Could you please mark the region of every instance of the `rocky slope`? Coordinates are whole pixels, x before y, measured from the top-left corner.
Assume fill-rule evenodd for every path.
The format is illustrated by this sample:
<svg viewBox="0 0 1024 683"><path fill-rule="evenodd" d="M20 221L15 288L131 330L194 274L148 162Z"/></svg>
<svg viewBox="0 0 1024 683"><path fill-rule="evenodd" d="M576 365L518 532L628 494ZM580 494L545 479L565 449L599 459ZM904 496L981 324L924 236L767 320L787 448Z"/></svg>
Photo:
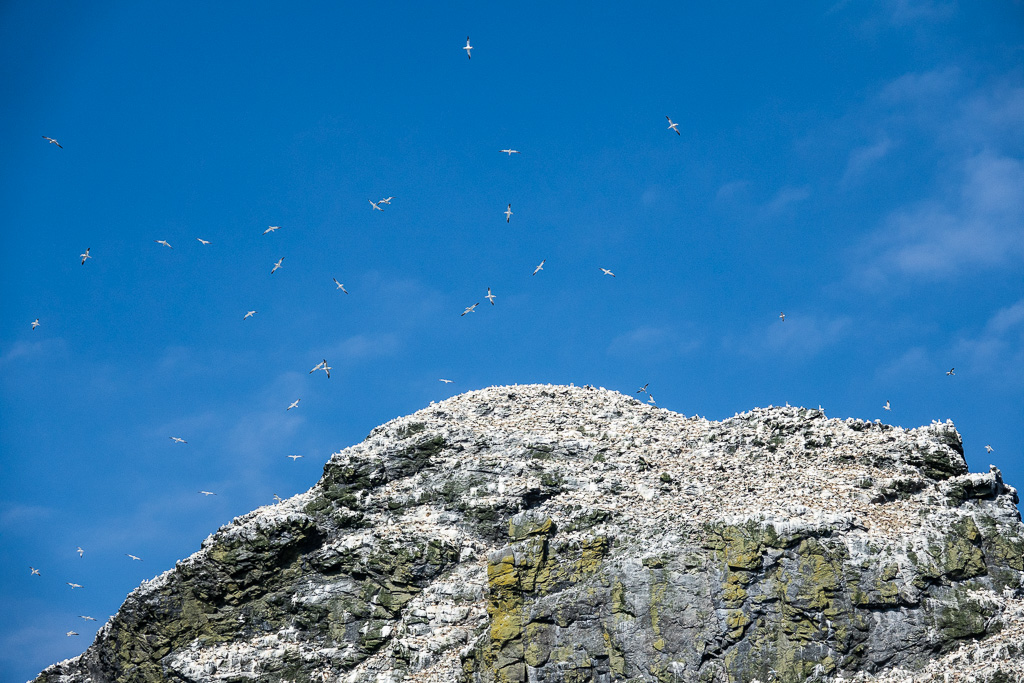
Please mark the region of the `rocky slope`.
<svg viewBox="0 0 1024 683"><path fill-rule="evenodd" d="M133 592L83 655L45 669L39 683L124 681L577 682L587 681L788 682L815 680L1003 682L1024 680L1024 534L1013 490L996 471L968 474L959 435L949 422L909 430L855 420L827 419L821 410L786 407L759 409L719 422L683 416L604 389L533 385L490 388L458 396L375 429L365 441L332 456L319 483L304 494L238 518L208 538L199 552Z"/></svg>

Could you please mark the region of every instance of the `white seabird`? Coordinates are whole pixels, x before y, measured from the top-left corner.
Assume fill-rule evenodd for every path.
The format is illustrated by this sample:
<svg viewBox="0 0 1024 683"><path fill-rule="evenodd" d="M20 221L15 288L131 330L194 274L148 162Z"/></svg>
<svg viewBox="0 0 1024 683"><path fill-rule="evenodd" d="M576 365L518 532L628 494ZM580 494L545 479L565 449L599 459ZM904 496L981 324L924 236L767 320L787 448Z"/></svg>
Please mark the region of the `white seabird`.
<svg viewBox="0 0 1024 683"><path fill-rule="evenodd" d="M301 455L289 455L285 457L287 457L293 459L293 461L295 461L300 458L301 458L305 457Z"/></svg>
<svg viewBox="0 0 1024 683"><path fill-rule="evenodd" d="M244 315L243 320L253 316L258 312L254 310L250 310L252 311L249 311Z"/></svg>
<svg viewBox="0 0 1024 683"><path fill-rule="evenodd" d="M337 280L336 278L332 278L335 284L337 285L336 289L339 289L345 293L348 294L348 293L344 285Z"/></svg>
<svg viewBox="0 0 1024 683"><path fill-rule="evenodd" d="M441 378L443 379L439 379L439 381L447 384L448 383L452 383L453 381L449 379L445 379Z"/></svg>
<svg viewBox="0 0 1024 683"><path fill-rule="evenodd" d="M464 316L469 313L474 312L475 312L475 308L479 305L479 301L471 306L467 307L461 315Z"/></svg>
<svg viewBox="0 0 1024 683"><path fill-rule="evenodd" d="M503 149L499 151L502 153L506 153L510 156L513 154L517 154L521 153L517 150L513 149Z"/></svg>
<svg viewBox="0 0 1024 683"><path fill-rule="evenodd" d="M50 144L53 144L57 146L62 149L62 147L57 140L54 139L44 135L43 138L47 140Z"/></svg>
<svg viewBox="0 0 1024 683"><path fill-rule="evenodd" d="M39 318L36 318L31 324L33 330L40 326L40 322Z"/></svg>
<svg viewBox="0 0 1024 683"><path fill-rule="evenodd" d="M174 248L165 240L154 240L155 243L161 244L169 248Z"/></svg>
<svg viewBox="0 0 1024 683"><path fill-rule="evenodd" d="M289 405L286 409L286 411L291 409L296 408L301 400L301 398L297 399Z"/></svg>
<svg viewBox="0 0 1024 683"><path fill-rule="evenodd" d="M504 212L504 215L506 215L506 222L508 223L510 222L510 218L513 213L511 210L511 205L509 202L506 212Z"/></svg>
<svg viewBox="0 0 1024 683"><path fill-rule="evenodd" d="M202 239L197 237L196 239L201 242L202 245L209 245L211 242L207 240Z"/></svg>
<svg viewBox="0 0 1024 683"><path fill-rule="evenodd" d="M489 286L487 289L487 294L485 298L489 300L492 306L493 304L494 306L494 299L496 299L496 296L492 294L491 289Z"/></svg>
<svg viewBox="0 0 1024 683"><path fill-rule="evenodd" d="M135 561L142 561L142 558L139 557L129 553L124 554L129 557L131 559Z"/></svg>
<svg viewBox="0 0 1024 683"><path fill-rule="evenodd" d="M380 201L376 203L371 200L368 200L372 207L372 209L375 209L379 211L383 211L383 210L379 205Z"/></svg>
<svg viewBox="0 0 1024 683"><path fill-rule="evenodd" d="M466 46L462 48L462 49L466 50L468 59L471 59L471 51L473 48L470 43L470 38L471 37L467 36Z"/></svg>
<svg viewBox="0 0 1024 683"><path fill-rule="evenodd" d="M600 268L604 274L610 276L615 277L615 274L611 271L602 267L603 268Z"/></svg>
<svg viewBox="0 0 1024 683"><path fill-rule="evenodd" d="M218 495L216 493L203 490L201 490L197 492L206 496L214 495Z"/></svg>
<svg viewBox="0 0 1024 683"><path fill-rule="evenodd" d="M536 275L539 271L543 270L543 267L546 262L545 258L535 269L532 274L532 275Z"/></svg>
<svg viewBox="0 0 1024 683"><path fill-rule="evenodd" d="M284 257L281 257L275 264L272 269L271 274L272 274L278 269L281 267L284 259Z"/></svg>
<svg viewBox="0 0 1024 683"><path fill-rule="evenodd" d="M666 116L666 118L669 122L669 124L668 128L673 130L678 134L676 135L681 135L680 131L678 129L678 125L677 123L673 123L670 117Z"/></svg>
<svg viewBox="0 0 1024 683"><path fill-rule="evenodd" d="M91 248L92 247L88 248L87 248L86 252L80 255L81 260L81 264L84 265L87 259L88 259L92 258L90 254Z"/></svg>
<svg viewBox="0 0 1024 683"><path fill-rule="evenodd" d="M174 443L178 443L187 444L187 442L185 439L178 437L169 437Z"/></svg>
<svg viewBox="0 0 1024 683"><path fill-rule="evenodd" d="M280 226L270 226L261 234L265 235L272 232L280 229Z"/></svg>

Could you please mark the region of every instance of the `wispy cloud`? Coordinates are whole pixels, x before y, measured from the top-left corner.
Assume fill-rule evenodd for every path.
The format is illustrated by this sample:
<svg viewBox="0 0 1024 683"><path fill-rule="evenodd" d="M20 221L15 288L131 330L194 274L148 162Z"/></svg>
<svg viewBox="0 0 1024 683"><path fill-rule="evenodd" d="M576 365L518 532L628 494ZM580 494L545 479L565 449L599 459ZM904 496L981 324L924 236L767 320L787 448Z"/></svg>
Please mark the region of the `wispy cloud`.
<svg viewBox="0 0 1024 683"><path fill-rule="evenodd" d="M1019 262L1024 252L1024 163L1018 159L983 152L963 164L958 188L947 198L926 200L894 211L886 217L881 228L863 246L862 253L865 263L859 274L867 285L882 285L895 275L934 278L953 277L966 268L1007 265Z"/></svg>
<svg viewBox="0 0 1024 683"><path fill-rule="evenodd" d="M785 321L777 320L765 326L759 326L740 337L729 337L722 341L726 350L757 358L767 355L783 354L801 357L810 357L844 338L852 326L850 318L846 316L830 317L803 314L787 314Z"/></svg>
<svg viewBox="0 0 1024 683"><path fill-rule="evenodd" d="M702 335L694 330L683 332L673 328L652 326L642 326L616 336L609 344L607 350L608 356L629 357L639 354L651 359L664 359L690 353L701 347L703 343Z"/></svg>
<svg viewBox="0 0 1024 683"><path fill-rule="evenodd" d="M56 513L52 508L35 505L9 504L4 506L0 513L0 529L9 530L29 523L43 520L51 517Z"/></svg>
<svg viewBox="0 0 1024 683"><path fill-rule="evenodd" d="M749 181L743 180L729 182L724 184L717 190L715 200L721 202L732 200L744 194L749 186Z"/></svg>
<svg viewBox="0 0 1024 683"><path fill-rule="evenodd" d="M763 207L765 213L770 214L775 214L784 210L791 205L805 200L809 198L811 194L810 188L806 186L788 186L780 189L767 204Z"/></svg>
<svg viewBox="0 0 1024 683"><path fill-rule="evenodd" d="M856 148L850 153L845 170L840 182L840 186L846 186L862 176L868 168L886 156L892 147L891 141L886 137L871 145Z"/></svg>
<svg viewBox="0 0 1024 683"><path fill-rule="evenodd" d="M978 334L961 338L952 349L950 355L962 359L965 367L969 367L973 373L998 376L1001 385L1024 385L1024 298L1011 305L997 311L991 316L982 330Z"/></svg>

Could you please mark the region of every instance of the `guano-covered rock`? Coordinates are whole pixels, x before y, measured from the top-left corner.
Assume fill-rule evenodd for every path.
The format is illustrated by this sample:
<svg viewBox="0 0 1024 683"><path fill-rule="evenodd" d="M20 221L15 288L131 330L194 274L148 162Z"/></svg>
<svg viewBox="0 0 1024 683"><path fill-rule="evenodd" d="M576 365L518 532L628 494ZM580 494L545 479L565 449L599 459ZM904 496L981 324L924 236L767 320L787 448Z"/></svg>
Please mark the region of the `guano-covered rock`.
<svg viewBox="0 0 1024 683"><path fill-rule="evenodd" d="M238 518L208 538L197 553L132 592L85 653L41 672L38 683L273 681L535 683L576 682L794 683L809 681L1024 681L1024 535L1015 492L996 471L968 473L959 434L949 422L908 429L855 420L827 419L822 411L790 407L761 408L718 423L680 415L604 389L533 385L490 388L458 396L376 428L365 441L332 456L320 481L308 492Z"/></svg>

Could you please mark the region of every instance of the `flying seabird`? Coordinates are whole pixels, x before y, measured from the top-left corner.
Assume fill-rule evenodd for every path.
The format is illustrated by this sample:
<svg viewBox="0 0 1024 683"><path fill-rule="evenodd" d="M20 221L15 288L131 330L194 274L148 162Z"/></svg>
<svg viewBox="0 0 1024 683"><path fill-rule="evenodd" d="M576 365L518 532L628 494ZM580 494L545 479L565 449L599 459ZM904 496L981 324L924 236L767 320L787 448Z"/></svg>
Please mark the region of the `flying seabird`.
<svg viewBox="0 0 1024 683"><path fill-rule="evenodd" d="M36 318L31 324L33 330L37 328L40 324L39 318Z"/></svg>
<svg viewBox="0 0 1024 683"><path fill-rule="evenodd" d="M443 379L439 379L439 381L447 384L448 383L452 383L453 381L449 379L445 379L441 378Z"/></svg>
<svg viewBox="0 0 1024 683"><path fill-rule="evenodd" d="M513 213L511 210L511 205L509 202L506 212L504 212L504 215L506 215L506 222L508 223L510 222L510 218Z"/></svg>
<svg viewBox="0 0 1024 683"><path fill-rule="evenodd" d="M280 226L270 226L261 234L265 235L272 232L280 229Z"/></svg>
<svg viewBox="0 0 1024 683"><path fill-rule="evenodd" d="M503 149L499 151L502 153L506 153L510 156L513 154L517 154L521 153L517 150L511 149Z"/></svg>
<svg viewBox="0 0 1024 683"><path fill-rule="evenodd" d="M203 490L201 490L197 492L206 496L217 495L216 493Z"/></svg>
<svg viewBox="0 0 1024 683"><path fill-rule="evenodd" d="M886 410L891 410L890 400L887 400L884 405L883 408Z"/></svg>
<svg viewBox="0 0 1024 683"><path fill-rule="evenodd" d="M648 394L649 397L647 402L650 404L656 404L655 400L652 394Z"/></svg>
<svg viewBox="0 0 1024 683"><path fill-rule="evenodd" d="M785 312L780 312L779 318L784 322L786 317L784 313Z"/></svg>
<svg viewBox="0 0 1024 683"><path fill-rule="evenodd" d="M155 243L161 244L169 248L174 248L165 240L154 240Z"/></svg>
<svg viewBox="0 0 1024 683"><path fill-rule="evenodd" d="M673 123L670 117L666 116L666 118L669 122L669 124L668 128L673 130L678 134L676 135L681 135L680 131L678 129L678 125L677 123Z"/></svg>
<svg viewBox="0 0 1024 683"><path fill-rule="evenodd" d="M305 456L301 455L289 455L285 457L287 457L293 459L293 461L295 461L300 458L302 458Z"/></svg>
<svg viewBox="0 0 1024 683"><path fill-rule="evenodd" d="M84 587L82 585L75 583L70 582L66 582L72 589Z"/></svg>
<svg viewBox="0 0 1024 683"><path fill-rule="evenodd" d="M951 376L955 375L955 367L951 367L946 373L947 376Z"/></svg>
<svg viewBox="0 0 1024 683"><path fill-rule="evenodd" d="M325 365L326 361L317 364L314 368L309 371L309 375L319 370Z"/></svg>
<svg viewBox="0 0 1024 683"><path fill-rule="evenodd" d="M644 393L646 393L649 383L646 383L636 391L637 394Z"/></svg>
<svg viewBox="0 0 1024 683"><path fill-rule="evenodd" d="M604 268L600 268L604 274L610 276L615 277L615 275L613 272L609 270Z"/></svg>
<svg viewBox="0 0 1024 683"><path fill-rule="evenodd" d="M209 245L211 242L207 240L202 239L197 237L196 239L201 242L202 245Z"/></svg>
<svg viewBox="0 0 1024 683"><path fill-rule="evenodd" d="M289 405L286 409L286 411L291 409L296 408L301 400L301 398L297 399Z"/></svg>
<svg viewBox="0 0 1024 683"><path fill-rule="evenodd" d="M49 142L49 143L54 144L60 148L62 149L62 147L57 140L54 139L44 135L45 136L41 136Z"/></svg>
<svg viewBox="0 0 1024 683"><path fill-rule="evenodd" d="M30 576L33 575L41 576L40 571L34 567L30 566Z"/></svg>
<svg viewBox="0 0 1024 683"><path fill-rule="evenodd" d="M985 448L986 452L989 453L993 452L994 449L989 445L986 445Z"/></svg>
<svg viewBox="0 0 1024 683"><path fill-rule="evenodd" d="M336 278L332 278L337 286L336 289L341 289L344 293L348 294L347 290L346 290L344 285L337 280Z"/></svg>
<svg viewBox="0 0 1024 683"><path fill-rule="evenodd" d="M174 443L178 443L187 444L187 442L185 439L178 437L169 437Z"/></svg>
<svg viewBox="0 0 1024 683"><path fill-rule="evenodd" d="M72 636L76 636L80 635L76 632L72 631L68 631L66 634L66 636L70 637Z"/></svg>
<svg viewBox="0 0 1024 683"><path fill-rule="evenodd" d="M324 360L323 363L323 370L324 370L326 374L328 379L330 378L330 374L331 366L328 365L326 360Z"/></svg>
<svg viewBox="0 0 1024 683"><path fill-rule="evenodd" d="M543 270L543 267L546 262L545 258L535 269L532 274L532 275L536 275L539 271Z"/></svg>
<svg viewBox="0 0 1024 683"><path fill-rule="evenodd" d="M379 211L383 211L383 210L379 205L380 202L374 203L372 200L368 200L372 207L372 209L375 209Z"/></svg>
<svg viewBox="0 0 1024 683"><path fill-rule="evenodd" d="M251 317L257 313L257 311L253 310L249 311L244 315L243 320L247 319L247 318Z"/></svg>
<svg viewBox="0 0 1024 683"><path fill-rule="evenodd" d="M468 59L471 59L471 50L473 49L470 43L470 39L468 35L467 38L466 46L462 48L462 49L466 50Z"/></svg>
<svg viewBox="0 0 1024 683"><path fill-rule="evenodd" d="M475 308L479 305L479 301L471 306L467 307L461 315L463 316L471 312L475 312Z"/></svg>
<svg viewBox="0 0 1024 683"><path fill-rule="evenodd" d="M277 269L281 268L284 258L282 256L279 260L274 266L271 272L272 275Z"/></svg>
<svg viewBox="0 0 1024 683"><path fill-rule="evenodd" d="M279 504L279 503L283 502L283 500L279 495L275 494L273 496L275 500L275 502Z"/></svg>
<svg viewBox="0 0 1024 683"><path fill-rule="evenodd" d="M83 550L79 545L77 548L77 551L80 557L82 557L84 556L84 552Z"/></svg>
<svg viewBox="0 0 1024 683"><path fill-rule="evenodd" d="M395 198L394 196L389 196L389 197L379 200L378 204L385 204L390 205L391 201L391 200Z"/></svg>
<svg viewBox="0 0 1024 683"><path fill-rule="evenodd" d="M494 299L496 299L496 296L492 294L490 287L488 287L487 290L487 294L485 298L489 300L492 306L493 304L494 306Z"/></svg>
<svg viewBox="0 0 1024 683"><path fill-rule="evenodd" d="M126 553L126 557L127 556L133 560L138 561L142 561L142 558L139 557L129 553Z"/></svg>
<svg viewBox="0 0 1024 683"><path fill-rule="evenodd" d="M90 616L83 615L79 615L79 618L90 621L96 621L96 619Z"/></svg>
<svg viewBox="0 0 1024 683"><path fill-rule="evenodd" d="M90 252L91 248L87 248L86 252L80 255L82 265L84 265L87 259L88 259L92 258L90 254Z"/></svg>

